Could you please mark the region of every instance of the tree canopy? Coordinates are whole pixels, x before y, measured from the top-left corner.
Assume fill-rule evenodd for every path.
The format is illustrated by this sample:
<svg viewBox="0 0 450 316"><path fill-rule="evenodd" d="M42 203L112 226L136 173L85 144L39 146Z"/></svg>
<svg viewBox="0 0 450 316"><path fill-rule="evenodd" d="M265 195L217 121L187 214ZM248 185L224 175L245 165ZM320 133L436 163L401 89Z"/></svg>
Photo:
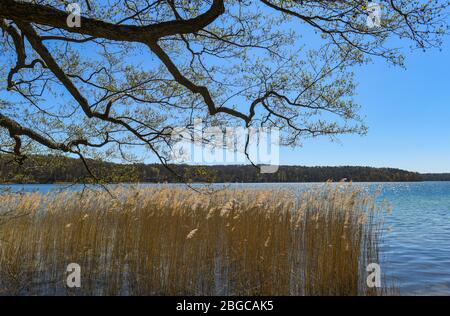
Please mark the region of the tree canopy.
<svg viewBox="0 0 450 316"><path fill-rule="evenodd" d="M205 126L280 127L282 145L299 146L304 138L325 135L332 137L345 133L366 133L366 128L353 99L355 92L354 67L363 65L373 58L383 58L389 63L402 66L404 61L401 47L410 46L413 50L438 47L447 31L448 1L420 0L380 0L381 16L380 25L373 27L367 23L369 2L364 0L258 0L80 0L81 18L78 27L68 23L67 0L0 0L0 26L2 30L0 76L0 150L22 159L29 153L60 152L81 157L105 157L136 161L151 152L164 164L168 164L168 153L174 142L172 130L179 125L192 131L194 118L202 118Z"/></svg>

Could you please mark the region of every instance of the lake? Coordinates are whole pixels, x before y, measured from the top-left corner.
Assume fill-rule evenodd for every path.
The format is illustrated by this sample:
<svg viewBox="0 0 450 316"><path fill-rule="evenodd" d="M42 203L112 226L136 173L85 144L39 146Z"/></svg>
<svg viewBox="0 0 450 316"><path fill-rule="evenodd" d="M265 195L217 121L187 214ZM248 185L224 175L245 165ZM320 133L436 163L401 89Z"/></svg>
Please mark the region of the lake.
<svg viewBox="0 0 450 316"><path fill-rule="evenodd" d="M362 186L369 191L381 189L380 199L387 199L393 209L392 213L385 215L385 223L386 231L381 249L382 259L381 266L382 272L394 280L402 295L450 295L450 182L407 182L405 183L355 183L356 186ZM32 184L28 185L0 185L0 189L9 187L13 191L37 191L45 193L54 190L80 190L81 186L71 186L60 184ZM287 183L268 184L226 184L233 188L249 187L254 188L284 188L298 191L302 191L321 184L315 183ZM215 184L214 187L221 187L225 184ZM143 186L155 186L155 184L143 184ZM167 186L165 183L157 186ZM185 186L179 184L173 186Z"/></svg>

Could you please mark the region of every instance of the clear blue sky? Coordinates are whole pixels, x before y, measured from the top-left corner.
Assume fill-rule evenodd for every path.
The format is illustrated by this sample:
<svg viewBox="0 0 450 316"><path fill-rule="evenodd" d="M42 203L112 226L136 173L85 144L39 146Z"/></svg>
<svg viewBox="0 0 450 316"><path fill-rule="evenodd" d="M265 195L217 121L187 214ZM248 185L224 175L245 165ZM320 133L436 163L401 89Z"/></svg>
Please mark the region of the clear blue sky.
<svg viewBox="0 0 450 316"><path fill-rule="evenodd" d="M405 51L407 69L389 66L383 59L374 59L373 63L356 69L355 81L358 83L356 101L362 106L361 113L369 129L367 136L348 135L340 136L338 142L332 142L326 137L304 140L303 147L294 149L282 148L280 154L280 164L313 166L322 165L334 166L351 165L400 168L412 171L425 172L450 172L450 37L446 37L441 52L437 49L425 51ZM303 41L308 47L320 45L316 37L302 31ZM398 41L394 46L399 47L406 47L411 43ZM147 162L156 162L156 157L151 157Z"/></svg>
<svg viewBox="0 0 450 316"><path fill-rule="evenodd" d="M280 156L280 164L311 165L359 165L379 167L392 167L421 172L450 172L450 41L448 37L442 51L436 50L406 52L406 70L388 65L382 60L377 60L373 63L356 70L356 80L358 84L356 101L362 105L361 113L366 117L365 121L369 128L368 134L364 137L349 135L339 137L340 143L331 142L326 138L318 138L306 141L301 149L282 149Z"/></svg>
<svg viewBox="0 0 450 316"><path fill-rule="evenodd" d="M280 148L280 165L329 166L340 166L347 165L397 168L426 173L450 172L450 37L447 36L441 49L431 49L427 51L404 49L406 69L389 65L384 59L376 58L371 63L355 69L355 81L358 85L355 101L361 105L361 113L368 128L368 134L364 136L352 135L340 135L337 143L326 137L303 140L303 146L298 148ZM307 42L308 47L320 45L315 36L304 32L302 41ZM393 46L400 48L408 47L409 41L394 40ZM148 158L147 162L157 162L155 157Z"/></svg>

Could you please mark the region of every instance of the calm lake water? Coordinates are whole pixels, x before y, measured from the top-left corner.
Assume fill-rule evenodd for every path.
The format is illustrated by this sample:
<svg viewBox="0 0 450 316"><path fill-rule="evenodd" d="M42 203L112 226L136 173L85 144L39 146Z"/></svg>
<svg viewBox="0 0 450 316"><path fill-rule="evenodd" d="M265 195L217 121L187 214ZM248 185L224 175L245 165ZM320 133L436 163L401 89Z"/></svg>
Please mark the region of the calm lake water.
<svg viewBox="0 0 450 316"><path fill-rule="evenodd" d="M380 188L381 192L380 199L387 199L393 208L393 213L385 215L385 226L389 228L385 234L382 249L382 257L381 270L389 277L394 279L402 295L450 295L450 182L419 182L417 183L355 183L354 185L362 186L370 191ZM24 190L28 192L37 190L41 192L47 192L53 190L79 190L81 186L53 185L8 185L14 191ZM314 183L288 184L233 184L228 186L235 188L247 187L266 188L284 188L301 191L320 184ZM8 186L0 185L0 189ZM224 186L220 183L215 186Z"/></svg>

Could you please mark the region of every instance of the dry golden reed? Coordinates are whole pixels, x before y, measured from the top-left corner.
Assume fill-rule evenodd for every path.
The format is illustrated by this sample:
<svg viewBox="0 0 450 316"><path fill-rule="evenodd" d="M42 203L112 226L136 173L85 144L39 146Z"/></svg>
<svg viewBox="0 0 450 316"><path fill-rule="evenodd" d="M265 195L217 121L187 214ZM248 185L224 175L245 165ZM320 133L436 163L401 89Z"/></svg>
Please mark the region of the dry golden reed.
<svg viewBox="0 0 450 316"><path fill-rule="evenodd" d="M113 191L114 199L105 191L86 192L82 195L72 192L41 194L35 193L22 195L7 193L0 195L0 295L37 295L375 295L384 293L383 289L372 290L366 286L366 264L379 261L380 213L371 197L348 184L329 184L302 194L279 190L221 190L211 193L197 193L190 189L164 188L118 188ZM69 263L78 263L81 267L81 289L66 288L66 268Z"/></svg>

